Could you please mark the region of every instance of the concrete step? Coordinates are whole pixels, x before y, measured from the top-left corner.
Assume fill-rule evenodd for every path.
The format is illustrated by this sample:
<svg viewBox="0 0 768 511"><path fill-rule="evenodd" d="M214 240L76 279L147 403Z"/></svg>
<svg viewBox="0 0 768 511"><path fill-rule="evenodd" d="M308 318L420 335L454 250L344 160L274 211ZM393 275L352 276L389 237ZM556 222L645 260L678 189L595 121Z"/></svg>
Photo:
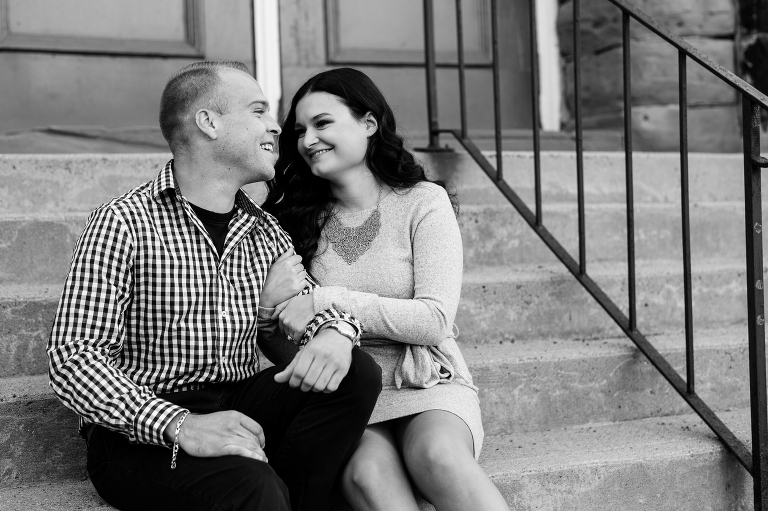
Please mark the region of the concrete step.
<svg viewBox="0 0 768 511"><path fill-rule="evenodd" d="M750 476L726 450L696 415L686 415L618 423L594 424L512 436L499 435L487 437L480 462L483 468L503 494L511 509L545 511L639 509L698 511L703 510L752 510L752 481ZM110 509L97 495L88 481L78 477L55 483L20 486L0 490L0 508L14 511L41 510L45 511L79 509L88 511ZM727 414L726 419L738 434L745 438L749 430L748 410L740 410Z"/></svg>
<svg viewBox="0 0 768 511"><path fill-rule="evenodd" d="M563 266L542 264L537 266L485 267L465 272L461 299L455 323L459 326L463 343L493 343L503 340L622 337L621 331L589 294ZM726 261L705 261L694 265L692 271L693 317L696 328L712 328L746 323L746 276L743 264ZM668 331L678 331L684 329L684 302L682 262L638 261L636 268L636 301L638 329L646 335ZM587 273L626 314L627 310L627 269L625 265L614 263L599 263L587 267Z"/></svg>
<svg viewBox="0 0 768 511"><path fill-rule="evenodd" d="M10 214L86 212L142 183L154 178L171 155L161 154L106 154L38 155L0 154L0 213ZM690 200L696 202L743 201L743 164L741 155L696 153L689 156ZM505 199L466 152L450 153L416 153L432 177L448 180L458 191L461 204L504 204ZM637 203L651 202L680 203L679 156L675 153L633 153L634 197ZM624 153L589 152L584 154L585 196L587 204L625 202ZM543 203L576 202L576 158L572 152L544 152L541 156ZM506 180L532 208L533 202L533 157L531 152L504 152L503 167ZM256 196L263 197L263 185L247 188ZM485 152L486 156L495 166L495 153Z"/></svg>
<svg viewBox="0 0 768 511"><path fill-rule="evenodd" d="M61 285L67 274L75 244L88 218L88 213L0 215L0 285L41 284ZM556 263L556 258L511 205L469 206L462 207L459 219L464 247L464 268L470 270L486 266L549 263ZM744 260L744 217L743 204L731 203L700 204L690 210L692 260L725 259L740 261ZM635 209L635 253L638 260L668 259L682 259L680 210L672 205L642 205ZM626 213L621 205L596 205L586 209L587 258L589 262L626 261ZM578 226L575 206L555 205L545 209L544 225L574 257L578 258Z"/></svg>
<svg viewBox="0 0 768 511"><path fill-rule="evenodd" d="M743 156L739 154L717 154L691 153L689 157L689 195L691 202L743 201ZM491 181L466 152L450 153L417 153L418 158L423 161L432 176L449 182L457 189L460 204L503 204L506 200ZM652 153L634 152L633 157L634 199L636 203L680 203L680 158L678 153ZM586 204L607 203L626 203L625 157L623 152L586 152L584 156L584 182L585 200ZM575 152L542 152L541 160L542 199L544 203L575 203L577 196L577 163ZM532 152L504 152L502 166L504 179L533 210L534 204L534 160ZM496 153L487 151L483 153L495 169Z"/></svg>
<svg viewBox="0 0 768 511"><path fill-rule="evenodd" d="M628 338L588 339L531 340L472 346L462 345L462 349L479 391L486 434L516 434L587 423L615 422L689 413L690 409L685 402ZM749 406L748 354L746 326L697 331L694 336L695 380L697 394L715 411ZM685 336L683 331L648 337L649 341L681 376L686 380Z"/></svg>
<svg viewBox="0 0 768 511"><path fill-rule="evenodd" d="M470 270L484 266L555 263L557 259L511 205L468 205L462 207L459 218L464 248L464 268ZM692 260L725 259L742 262L745 257L744 203L720 202L693 205L690 209L690 239ZM634 212L635 257L639 260L682 260L682 239L681 212L678 204L645 204L635 205ZM594 262L627 261L626 206L618 204L597 204L585 208L586 250L588 264ZM543 224L568 251L574 259L579 259L578 214L576 205L557 204L545 207L543 213Z"/></svg>
<svg viewBox="0 0 768 511"><path fill-rule="evenodd" d="M689 413L689 408L627 338L600 340L535 340L484 345L462 346L469 368L479 389L484 426L488 435L509 434L518 435L535 431L587 423L625 421L651 417ZM33 376L0 378L0 451L8 454L0 457L0 487L22 484L53 481L85 473L84 442L76 435L77 417L61 405L49 388L47 374ZM700 332L696 337L696 391L715 411L749 405L746 335L742 328ZM685 374L684 335L679 333L652 337L650 341L679 373Z"/></svg>
<svg viewBox="0 0 768 511"><path fill-rule="evenodd" d="M752 509L752 478L695 414L675 417L654 418L628 422L595 424L520 435L491 437L484 448L481 464L514 510L568 511L585 510L597 511L622 509L633 510L666 510L715 511ZM738 410L724 415L724 420L740 438L745 439L749 436L749 410Z"/></svg>
<svg viewBox="0 0 768 511"><path fill-rule="evenodd" d="M460 343L469 345L511 340L577 338L581 339L615 337L622 337L622 332L580 284L561 265L550 265L503 267L484 267L465 272L461 299L456 321L461 333ZM46 371L45 349L63 283L55 285L8 285L0 288L0 377L42 373ZM747 317L745 271L742 264L725 261L707 261L693 267L693 282L694 324L701 328L712 328L745 323ZM684 311L682 265L678 262L657 261L652 263L638 262L636 286L639 330L647 334L682 330L684 326ZM620 307L626 309L627 293L626 267L621 264L605 264L588 266L588 273Z"/></svg>
<svg viewBox="0 0 768 511"><path fill-rule="evenodd" d="M169 153L153 154L86 154L64 155L0 155L0 180L4 183L0 190L0 212L6 216L36 214L58 214L76 212L89 212L104 203L155 177L171 157ZM264 185L249 185L246 189L254 194L259 201L263 195Z"/></svg>

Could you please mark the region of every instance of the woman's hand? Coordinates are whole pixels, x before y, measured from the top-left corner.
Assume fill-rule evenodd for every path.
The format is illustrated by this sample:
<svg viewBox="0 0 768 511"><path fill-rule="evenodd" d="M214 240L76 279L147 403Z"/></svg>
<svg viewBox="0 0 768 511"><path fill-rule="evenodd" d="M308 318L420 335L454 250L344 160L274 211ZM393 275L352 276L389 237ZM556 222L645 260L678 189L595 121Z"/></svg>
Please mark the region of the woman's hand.
<svg viewBox="0 0 768 511"><path fill-rule="evenodd" d="M259 303L262 307L271 308L295 296L303 290L307 284L306 278L307 274L301 262L302 258L298 255L294 255L292 250L287 251L274 261L269 270L259 298Z"/></svg>
<svg viewBox="0 0 768 511"><path fill-rule="evenodd" d="M313 320L315 315L314 308L314 299L312 294L309 294L292 297L287 303L278 305L276 312L279 318L279 323L278 327L280 331L298 341L303 335L307 325Z"/></svg>

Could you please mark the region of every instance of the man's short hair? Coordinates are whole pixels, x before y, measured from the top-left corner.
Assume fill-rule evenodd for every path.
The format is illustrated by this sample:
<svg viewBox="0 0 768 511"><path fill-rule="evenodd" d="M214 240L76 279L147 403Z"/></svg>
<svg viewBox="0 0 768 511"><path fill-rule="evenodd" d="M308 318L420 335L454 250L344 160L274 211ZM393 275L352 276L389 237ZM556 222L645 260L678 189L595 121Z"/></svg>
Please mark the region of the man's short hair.
<svg viewBox="0 0 768 511"><path fill-rule="evenodd" d="M223 103L218 88L220 82L219 71L228 68L250 73L242 62L234 61L203 61L193 63L183 67L172 76L167 83L161 96L159 122L162 133L173 152L176 147L186 145L188 141L187 136L184 130L184 125L190 115L201 108L208 108L222 113L229 106Z"/></svg>

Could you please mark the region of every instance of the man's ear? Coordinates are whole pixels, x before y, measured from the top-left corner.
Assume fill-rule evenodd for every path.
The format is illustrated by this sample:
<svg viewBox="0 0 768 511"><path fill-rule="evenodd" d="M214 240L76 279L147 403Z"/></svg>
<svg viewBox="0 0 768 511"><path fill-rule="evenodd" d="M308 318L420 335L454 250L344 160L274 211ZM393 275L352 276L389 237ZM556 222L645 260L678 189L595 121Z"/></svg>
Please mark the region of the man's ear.
<svg viewBox="0 0 768 511"><path fill-rule="evenodd" d="M200 109L195 114L195 121L198 128L202 133L210 139L214 140L218 138L217 130L220 126L220 119L216 112L206 109Z"/></svg>
<svg viewBox="0 0 768 511"><path fill-rule="evenodd" d="M365 115L364 120L366 131L366 135L369 137L376 133L378 129L378 123L375 117L372 112L369 112Z"/></svg>

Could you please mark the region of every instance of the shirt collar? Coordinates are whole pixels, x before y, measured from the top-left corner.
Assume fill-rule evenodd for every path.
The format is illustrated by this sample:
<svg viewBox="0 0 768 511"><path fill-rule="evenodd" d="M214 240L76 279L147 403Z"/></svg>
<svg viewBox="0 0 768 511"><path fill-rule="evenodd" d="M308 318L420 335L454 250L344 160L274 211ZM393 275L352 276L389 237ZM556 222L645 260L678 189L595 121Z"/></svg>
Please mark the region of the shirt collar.
<svg viewBox="0 0 768 511"><path fill-rule="evenodd" d="M175 196L183 200L183 196L173 174L173 159L171 159L163 168L153 182L151 188L152 197L157 202L162 202L161 196L171 190L175 191ZM235 197L235 204L239 210L246 214L259 218L263 218L265 214L261 208L251 199L249 195L242 190L238 190Z"/></svg>

